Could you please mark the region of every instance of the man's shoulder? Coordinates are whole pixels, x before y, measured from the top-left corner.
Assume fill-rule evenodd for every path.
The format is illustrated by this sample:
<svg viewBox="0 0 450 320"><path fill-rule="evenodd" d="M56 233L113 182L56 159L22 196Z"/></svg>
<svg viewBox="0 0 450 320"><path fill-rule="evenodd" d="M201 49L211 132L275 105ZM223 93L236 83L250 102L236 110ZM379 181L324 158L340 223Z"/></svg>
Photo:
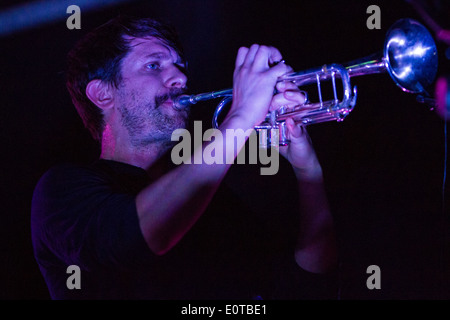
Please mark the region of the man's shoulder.
<svg viewBox="0 0 450 320"><path fill-rule="evenodd" d="M87 187L92 183L97 183L105 180L104 174L93 164L64 163L60 163L49 168L39 179L35 188L35 192L44 193L60 194L69 190L80 187Z"/></svg>
<svg viewBox="0 0 450 320"><path fill-rule="evenodd" d="M120 191L124 188L125 192L129 186L131 190L140 189L148 183L148 177L146 173L143 169L131 166L127 164L118 162L99 159L87 164L71 163L61 163L51 167L41 176L34 191L55 194L63 194L75 192L80 194L83 192L98 192L102 190L113 190ZM134 189L134 184L138 185Z"/></svg>
<svg viewBox="0 0 450 320"><path fill-rule="evenodd" d="M39 181L52 181L50 182L57 181L65 181L75 179L77 180L82 179L88 176L93 176L100 175L99 169L98 171L93 164L64 163L60 163L49 168L41 177Z"/></svg>

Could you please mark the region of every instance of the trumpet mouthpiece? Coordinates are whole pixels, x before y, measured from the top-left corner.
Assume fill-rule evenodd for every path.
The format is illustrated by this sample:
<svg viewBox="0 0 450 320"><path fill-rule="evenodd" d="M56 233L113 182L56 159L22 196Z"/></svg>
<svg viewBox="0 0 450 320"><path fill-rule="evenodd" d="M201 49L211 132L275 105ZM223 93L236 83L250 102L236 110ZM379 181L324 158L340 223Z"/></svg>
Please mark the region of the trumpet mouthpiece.
<svg viewBox="0 0 450 320"><path fill-rule="evenodd" d="M174 103L173 105L176 110L182 110L190 106L196 102L192 101L191 96L185 95L181 95L183 96L179 96L176 100L175 98Z"/></svg>

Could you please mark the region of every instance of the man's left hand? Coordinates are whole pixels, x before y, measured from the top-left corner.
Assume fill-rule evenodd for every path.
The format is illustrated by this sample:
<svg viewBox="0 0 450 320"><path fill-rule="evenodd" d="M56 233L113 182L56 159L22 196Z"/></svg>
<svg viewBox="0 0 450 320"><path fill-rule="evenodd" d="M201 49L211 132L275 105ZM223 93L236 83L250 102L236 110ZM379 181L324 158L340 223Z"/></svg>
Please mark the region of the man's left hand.
<svg viewBox="0 0 450 320"><path fill-rule="evenodd" d="M305 127L300 124L296 124L292 118L286 119L287 137L290 142L287 146L280 146L279 151L293 166L297 179L302 180L314 181L322 178L322 170L309 136ZM286 82L282 81L277 83L278 93L274 95L271 103L270 110L275 110L283 107L285 111L291 111L295 108L300 108L305 102L306 98L304 93L294 84L290 82Z"/></svg>

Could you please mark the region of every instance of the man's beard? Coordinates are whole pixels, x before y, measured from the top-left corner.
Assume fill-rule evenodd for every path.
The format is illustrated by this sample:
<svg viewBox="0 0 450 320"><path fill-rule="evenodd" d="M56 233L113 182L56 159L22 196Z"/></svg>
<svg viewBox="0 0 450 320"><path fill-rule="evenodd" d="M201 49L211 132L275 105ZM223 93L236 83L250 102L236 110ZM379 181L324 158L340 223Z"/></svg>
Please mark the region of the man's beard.
<svg viewBox="0 0 450 320"><path fill-rule="evenodd" d="M134 147L140 148L144 148L152 145L168 149L173 146L175 142L171 140L172 132L179 128L185 128L188 116L188 110L178 112L174 115L166 114L161 106L165 102L170 99L173 101L186 90L175 88L168 93L163 95L156 96L153 103L152 102L141 105L134 105L132 109L121 105L120 110L122 117L122 123L128 132L131 143ZM132 98L133 103L139 103L133 93Z"/></svg>

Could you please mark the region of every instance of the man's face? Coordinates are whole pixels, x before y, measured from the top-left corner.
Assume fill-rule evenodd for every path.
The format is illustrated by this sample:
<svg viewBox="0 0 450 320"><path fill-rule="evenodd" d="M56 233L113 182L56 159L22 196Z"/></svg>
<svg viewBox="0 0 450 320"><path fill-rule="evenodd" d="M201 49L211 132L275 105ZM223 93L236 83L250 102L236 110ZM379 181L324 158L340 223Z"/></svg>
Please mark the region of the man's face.
<svg viewBox="0 0 450 320"><path fill-rule="evenodd" d="M123 60L121 69L122 75L122 80L117 89L116 93L115 104L120 114L123 127L127 130L134 147L144 147L156 143L171 145L171 134L176 128L185 128L188 115L187 111L178 111L173 108L173 99L184 92L187 79L183 71L185 67L177 54L175 50L156 38L151 37L132 39L130 44L131 50Z"/></svg>

